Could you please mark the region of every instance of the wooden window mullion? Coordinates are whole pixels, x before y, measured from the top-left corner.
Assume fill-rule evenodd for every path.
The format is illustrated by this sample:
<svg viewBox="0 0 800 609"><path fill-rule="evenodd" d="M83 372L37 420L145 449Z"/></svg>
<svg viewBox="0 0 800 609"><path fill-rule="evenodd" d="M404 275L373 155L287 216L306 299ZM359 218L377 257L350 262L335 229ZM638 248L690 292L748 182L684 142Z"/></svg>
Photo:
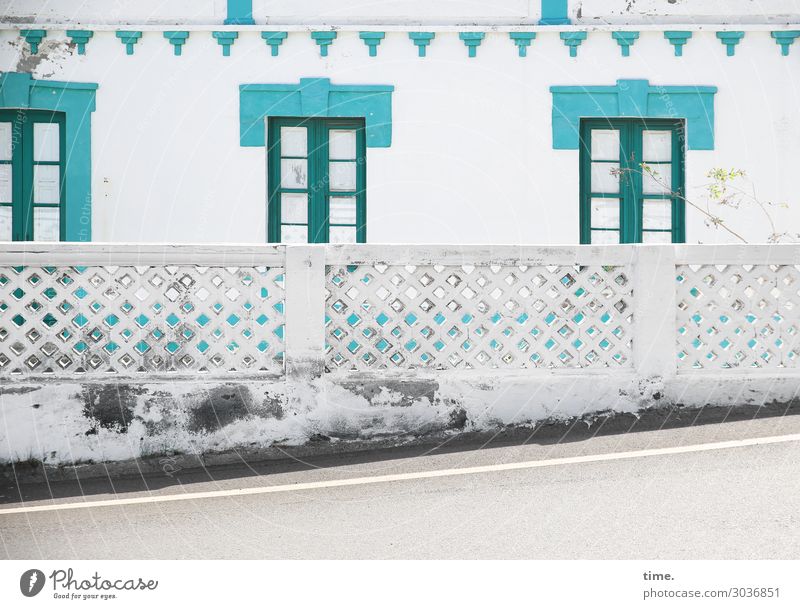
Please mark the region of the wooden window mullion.
<svg viewBox="0 0 800 609"><path fill-rule="evenodd" d="M328 151L329 127L324 120L315 120L316 143L314 151L315 159L315 178L314 182L315 198L315 243L325 243L329 241L328 212L328 199L330 191L330 179L328 167Z"/></svg>
<svg viewBox="0 0 800 609"><path fill-rule="evenodd" d="M630 243L642 243L643 214L643 201L642 197L643 189L643 146L642 137L646 126L641 123L637 122L628 124L630 134L632 155L631 180L628 203L633 219L630 236Z"/></svg>
<svg viewBox="0 0 800 609"><path fill-rule="evenodd" d="M24 240L23 207L23 198L24 194L22 169L23 165L23 156L22 151L24 135L23 129L25 124L23 110L9 110L0 115L4 122L10 122L12 126L12 152L10 164L11 168L11 182L12 240L17 241Z"/></svg>
<svg viewBox="0 0 800 609"><path fill-rule="evenodd" d="M680 197L684 196L685 165L684 142L684 132L680 124L677 129L673 127L672 140L672 157L673 161L672 170L672 177L673 191L677 192L680 196L672 199L672 241L678 243L685 243L685 203Z"/></svg>
<svg viewBox="0 0 800 609"><path fill-rule="evenodd" d="M366 130L365 126L361 126L357 129L356 136L357 180L356 187L357 188L356 201L357 208L356 210L357 242L366 243L366 134Z"/></svg>
<svg viewBox="0 0 800 609"><path fill-rule="evenodd" d="M33 197L34 193L33 180L33 121L28 117L23 121L22 128L22 138L19 144L21 153L22 165L22 178L21 183L22 189L21 204L20 208L21 212L21 240L30 241L33 239Z"/></svg>

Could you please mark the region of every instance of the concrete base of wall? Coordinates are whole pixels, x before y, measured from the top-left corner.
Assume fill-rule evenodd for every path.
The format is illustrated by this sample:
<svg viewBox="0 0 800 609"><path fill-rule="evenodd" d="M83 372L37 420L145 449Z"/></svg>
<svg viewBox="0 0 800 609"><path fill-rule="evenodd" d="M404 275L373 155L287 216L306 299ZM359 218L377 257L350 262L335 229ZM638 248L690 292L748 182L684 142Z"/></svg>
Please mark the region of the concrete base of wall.
<svg viewBox="0 0 800 609"><path fill-rule="evenodd" d="M327 374L311 379L268 377L238 381L179 379L117 380L113 382L46 380L5 384L0 391L0 463L33 463L51 467L132 462L164 470L162 458L178 456L190 467L233 460L285 458L289 453L304 456L400 445L419 439L442 438L468 432L491 433L510 428L529 428L546 421L590 421L600 413L635 415L651 408L762 407L767 403L783 409L800 399L800 375L686 374L670 379L637 377L632 373L513 373L421 372L417 374Z"/></svg>
<svg viewBox="0 0 800 609"><path fill-rule="evenodd" d="M426 434L378 438L367 440L345 440L321 436L297 446L279 445L253 450L241 449L224 452L197 454L168 453L113 462L54 465L35 460L0 464L0 478L17 484L99 478L121 479L148 478L154 476L191 478L219 476L232 467L235 472L243 466L254 473L311 467L325 467L347 463L414 457L424 454L473 450L491 447L531 444L543 445L579 441L594 437L748 420L800 415L800 399L786 404L772 403L767 405L713 406L698 408L664 406L647 408L635 413L603 412L562 419L552 419L529 425L513 425L489 431L445 431Z"/></svg>

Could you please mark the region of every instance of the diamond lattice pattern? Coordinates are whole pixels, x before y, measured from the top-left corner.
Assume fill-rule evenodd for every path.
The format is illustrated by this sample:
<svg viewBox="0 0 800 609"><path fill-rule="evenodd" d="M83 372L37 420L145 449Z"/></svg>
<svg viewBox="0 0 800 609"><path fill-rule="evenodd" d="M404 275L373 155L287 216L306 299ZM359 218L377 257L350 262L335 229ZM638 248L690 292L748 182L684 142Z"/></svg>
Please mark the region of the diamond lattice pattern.
<svg viewBox="0 0 800 609"><path fill-rule="evenodd" d="M800 267L780 265L681 265L677 267L677 301L678 305L677 342L678 363L680 369L771 368L797 367L800 350L798 331L800 324Z"/></svg>
<svg viewBox="0 0 800 609"><path fill-rule="evenodd" d="M326 273L326 336L327 364L330 369L382 369L432 367L438 369L462 369L581 368L631 365L632 290L628 270L624 267L580 266L408 266L372 264L359 266L329 266Z"/></svg>
<svg viewBox="0 0 800 609"><path fill-rule="evenodd" d="M263 267L235 268L187 266L133 267L0 267L0 376L8 374L142 372L174 371L221 372L249 370L278 372L282 370L284 289L282 269Z"/></svg>

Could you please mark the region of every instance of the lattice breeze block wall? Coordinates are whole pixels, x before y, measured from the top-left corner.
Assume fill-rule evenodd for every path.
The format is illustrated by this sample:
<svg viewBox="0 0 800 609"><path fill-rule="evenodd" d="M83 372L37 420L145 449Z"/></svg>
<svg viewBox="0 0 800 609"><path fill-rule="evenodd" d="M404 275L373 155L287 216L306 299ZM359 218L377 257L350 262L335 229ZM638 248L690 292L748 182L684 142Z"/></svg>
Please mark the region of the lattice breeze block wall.
<svg viewBox="0 0 800 609"><path fill-rule="evenodd" d="M326 270L326 364L330 370L431 367L438 369L489 369L623 367L631 366L632 284L628 266L459 266L429 265L425 266L370 264L358 266L329 266Z"/></svg>
<svg viewBox="0 0 800 609"><path fill-rule="evenodd" d="M284 300L283 269L266 267L132 266L47 267L0 267L0 374L81 373L103 375L107 373L268 371L282 372Z"/></svg>
<svg viewBox="0 0 800 609"><path fill-rule="evenodd" d="M798 367L800 315L800 267L792 265L763 265L678 265L677 270L677 301L678 309L677 352L680 369L719 369L739 367L762 368Z"/></svg>

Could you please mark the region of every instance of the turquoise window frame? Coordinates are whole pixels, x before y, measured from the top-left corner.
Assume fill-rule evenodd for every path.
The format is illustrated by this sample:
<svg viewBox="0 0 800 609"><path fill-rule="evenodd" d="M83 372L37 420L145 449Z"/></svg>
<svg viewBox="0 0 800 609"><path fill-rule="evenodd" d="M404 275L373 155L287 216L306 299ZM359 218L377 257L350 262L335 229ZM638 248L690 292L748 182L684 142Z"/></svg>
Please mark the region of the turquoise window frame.
<svg viewBox="0 0 800 609"><path fill-rule="evenodd" d="M575 150L579 148L581 119L590 118L624 117L629 118L661 118L684 119L686 123L686 141L688 150L713 150L715 122L714 105L717 86L669 86L651 85L647 79L622 79L612 86L550 86L553 101L552 112L552 148L562 150Z"/></svg>
<svg viewBox="0 0 800 609"><path fill-rule="evenodd" d="M268 134L268 242L281 243L281 193L308 193L308 243L328 243L331 224L329 220L329 196L354 196L356 200L356 243L366 243L366 126L363 118L274 117L269 119L267 128ZM356 129L356 191L330 191L329 186L329 133L331 129ZM307 145L308 173L306 189L290 189L281 187L281 161L281 155L280 127L306 127L308 136Z"/></svg>
<svg viewBox="0 0 800 609"><path fill-rule="evenodd" d="M301 78L298 84L240 84L240 145L244 147L264 147L266 142L266 119L274 117L357 118L364 119L367 147L390 147L392 139L392 94L394 87L390 85L333 85L328 78Z"/></svg>
<svg viewBox="0 0 800 609"><path fill-rule="evenodd" d="M59 240L65 240L65 199L66 195L65 174L65 116L61 113L38 110L0 110L0 122L12 123L12 159L8 161L0 161L0 164L11 164L12 170L12 241L34 241L34 208L59 208ZM34 203L34 165L53 165L59 167L59 202L55 204ZM34 141L34 124L59 124L59 161L34 161L33 155ZM0 203L1 207L8 207L8 203Z"/></svg>
<svg viewBox="0 0 800 609"><path fill-rule="evenodd" d="M581 131L580 160L580 244L591 244L591 198L620 199L620 243L642 243L642 208L644 199L672 199L671 239L673 243L685 243L685 202L681 199L685 192L685 121L678 119L657 119L612 118L608 119L582 119L580 126ZM641 162L643 158L642 133L646 130L672 130L672 192L678 195L643 195ZM590 132L594 129L616 129L620 131L620 150L619 161L621 170L619 192L614 196L604 193L592 193L590 188L591 180L591 145Z"/></svg>
<svg viewBox="0 0 800 609"><path fill-rule="evenodd" d="M227 0L226 7L226 18L223 23L226 25L254 25L253 12L253 4L252 0Z"/></svg>
<svg viewBox="0 0 800 609"><path fill-rule="evenodd" d="M88 83L36 80L28 73L4 72L0 78L0 110L39 110L64 114L64 159L62 222L63 226L63 240L85 242L92 240L91 151L91 116L95 109L97 83Z"/></svg>
<svg viewBox="0 0 800 609"><path fill-rule="evenodd" d="M567 25L571 23L568 13L568 0L541 0L541 17L538 25Z"/></svg>

